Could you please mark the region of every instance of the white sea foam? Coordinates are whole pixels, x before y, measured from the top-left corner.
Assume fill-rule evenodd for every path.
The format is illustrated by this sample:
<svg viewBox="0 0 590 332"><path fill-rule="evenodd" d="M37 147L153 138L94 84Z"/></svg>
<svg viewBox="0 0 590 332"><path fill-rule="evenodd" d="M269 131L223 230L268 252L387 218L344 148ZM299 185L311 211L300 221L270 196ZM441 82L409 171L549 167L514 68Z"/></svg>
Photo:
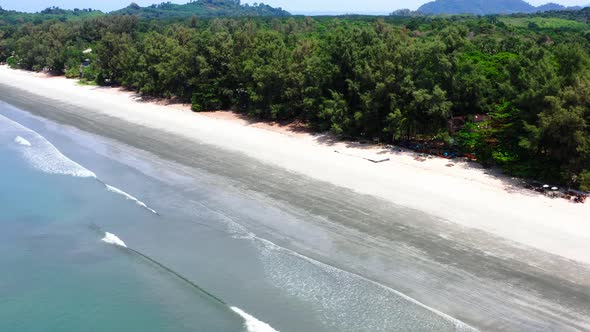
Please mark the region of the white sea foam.
<svg viewBox="0 0 590 332"><path fill-rule="evenodd" d="M20 136L18 136L14 139L15 143L16 143L20 145L25 146L31 147L32 146L30 142L22 137Z"/></svg>
<svg viewBox="0 0 590 332"><path fill-rule="evenodd" d="M454 326L456 331L477 331L475 328L451 316L424 304L396 290L357 274L339 269L288 249L282 247L251 232L247 228L227 217L227 228L233 238L253 241L260 250L262 262L265 266L269 276L276 286L299 298L320 304L325 310L324 315L329 320L328 324L341 324L342 329L346 326L361 330L382 331L399 330L408 329L404 322L411 321L418 321L422 328L429 330L441 330L441 325L426 312L438 317ZM413 304L416 309L406 311L409 303ZM348 319L343 319L343 312L347 313Z"/></svg>
<svg viewBox="0 0 590 332"><path fill-rule="evenodd" d="M233 238L238 239L255 239L256 235L252 232L248 231L249 230L242 225L225 216L226 220L226 224L227 230L231 233Z"/></svg>
<svg viewBox="0 0 590 332"><path fill-rule="evenodd" d="M105 235L103 239L102 240L103 242L126 248L127 248L127 246L124 241L123 242L120 238L113 234L108 232L105 232Z"/></svg>
<svg viewBox="0 0 590 332"><path fill-rule="evenodd" d="M36 132L18 123L0 115L0 127L2 130L0 133L0 141L5 140L12 140L21 146L27 147L18 150L26 161L33 167L46 173L68 175L79 177L91 177L96 178L95 174L82 166L63 155L60 151L42 136Z"/></svg>
<svg viewBox="0 0 590 332"><path fill-rule="evenodd" d="M362 330L381 331L401 330L410 328L404 323L413 321L420 325L416 329L439 330L446 327L427 313L429 312L454 326L455 331L477 331L475 328L453 317L426 305L398 291L357 274L345 271L303 255L289 249L283 248L268 240L259 237L249 232L241 234L239 238L248 239L258 244L263 262L271 279L276 286L299 298L320 304L324 309L324 314L330 324ZM415 308L408 311L408 303L414 304ZM417 308L426 309L421 314ZM343 313L347 315L345 320Z"/></svg>
<svg viewBox="0 0 590 332"><path fill-rule="evenodd" d="M273 328L268 324L261 321L251 315L236 307L232 307L230 308L244 319L244 324L248 332L280 332Z"/></svg>
<svg viewBox="0 0 590 332"><path fill-rule="evenodd" d="M108 191L118 194L125 197L128 200L134 201L136 204L155 214L159 214L157 212L149 207L143 202L139 200L131 195L115 187L105 184L105 188L106 187Z"/></svg>

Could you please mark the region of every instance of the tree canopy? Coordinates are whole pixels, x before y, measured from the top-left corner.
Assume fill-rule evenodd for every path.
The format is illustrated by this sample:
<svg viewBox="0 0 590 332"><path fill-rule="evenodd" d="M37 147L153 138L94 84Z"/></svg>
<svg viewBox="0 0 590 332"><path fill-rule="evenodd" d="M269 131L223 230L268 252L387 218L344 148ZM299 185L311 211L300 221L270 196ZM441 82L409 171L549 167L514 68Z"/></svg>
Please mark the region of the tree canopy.
<svg viewBox="0 0 590 332"><path fill-rule="evenodd" d="M83 68L83 79L101 84L122 85L151 96L180 98L191 102L195 111L230 109L262 119L305 121L313 130L332 132L343 137L399 143L434 139L459 152L477 157L482 163L498 165L511 174L560 182L590 190L590 29L585 21L587 11L552 15L547 13L532 16L374 17L311 18L307 17L181 18L165 21L128 15L111 15L72 20L24 21L0 25L0 61L24 69L76 74L82 61L89 60L89 65ZM563 27L521 24L515 19L538 20L557 19L582 25ZM90 47L92 54L82 53ZM216 3L212 0L198 3Z"/></svg>

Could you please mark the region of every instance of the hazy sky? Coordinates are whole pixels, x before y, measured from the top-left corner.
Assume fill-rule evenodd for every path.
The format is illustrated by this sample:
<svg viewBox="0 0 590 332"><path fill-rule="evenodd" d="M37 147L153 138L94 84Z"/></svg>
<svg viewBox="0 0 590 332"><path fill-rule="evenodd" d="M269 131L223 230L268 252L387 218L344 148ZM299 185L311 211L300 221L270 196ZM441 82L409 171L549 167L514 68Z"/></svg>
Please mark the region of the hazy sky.
<svg viewBox="0 0 590 332"><path fill-rule="evenodd" d="M415 9L429 0L406 0L402 1L382 0L272 0L256 1L242 0L243 3L263 2L273 6L281 7L294 13L303 12L375 12L388 13L396 9L403 8ZM0 6L6 9L11 9L23 11L38 11L51 6L58 6L64 8L93 8L108 11L122 8L132 2L132 0L0 0ZM537 5L549 2L556 2L565 5L585 5L590 3L590 0L528 0L532 4ZM146 5L163 2L163 0L135 0L135 2L141 5ZM180 3L186 3L187 1L177 0L171 2Z"/></svg>

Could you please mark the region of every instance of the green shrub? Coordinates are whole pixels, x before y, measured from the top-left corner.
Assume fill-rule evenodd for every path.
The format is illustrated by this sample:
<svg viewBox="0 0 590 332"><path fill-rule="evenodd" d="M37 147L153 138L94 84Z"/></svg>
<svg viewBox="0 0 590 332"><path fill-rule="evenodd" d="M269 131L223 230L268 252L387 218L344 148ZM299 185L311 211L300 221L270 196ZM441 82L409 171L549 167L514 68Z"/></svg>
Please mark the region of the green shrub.
<svg viewBox="0 0 590 332"><path fill-rule="evenodd" d="M590 191L590 170L585 170L580 174L578 178L580 189L581 190L586 191Z"/></svg>
<svg viewBox="0 0 590 332"><path fill-rule="evenodd" d="M17 68L19 63L18 59L14 56L10 56L12 57L8 57L7 62L8 66L12 68Z"/></svg>
<svg viewBox="0 0 590 332"><path fill-rule="evenodd" d="M78 68L74 67L73 67L66 69L66 70L65 74L66 78L77 78L80 76L80 72Z"/></svg>
<svg viewBox="0 0 590 332"><path fill-rule="evenodd" d="M333 134L337 136L342 135L344 131L343 130L338 124L334 123L333 123L330 130L332 134Z"/></svg>
<svg viewBox="0 0 590 332"><path fill-rule="evenodd" d="M203 111L203 108L200 102L199 101L200 98L195 94L194 94L191 99L191 107L192 111L197 112Z"/></svg>
<svg viewBox="0 0 590 332"><path fill-rule="evenodd" d="M93 82L97 80L97 75L98 77L97 70L93 67L95 66L86 66L88 67L84 67L82 72L82 76L86 81Z"/></svg>

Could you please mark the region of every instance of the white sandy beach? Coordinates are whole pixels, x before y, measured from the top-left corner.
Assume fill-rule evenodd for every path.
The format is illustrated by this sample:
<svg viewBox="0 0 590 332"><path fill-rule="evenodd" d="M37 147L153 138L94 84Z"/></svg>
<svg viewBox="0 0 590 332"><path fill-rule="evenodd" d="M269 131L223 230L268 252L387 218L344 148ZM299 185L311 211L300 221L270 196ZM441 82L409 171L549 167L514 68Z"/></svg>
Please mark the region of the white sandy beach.
<svg viewBox="0 0 590 332"><path fill-rule="evenodd" d="M408 152L397 152L377 147L356 146L342 142L332 143L324 136L290 132L275 126L249 123L227 113L199 114L191 112L189 107L169 106L137 101L135 95L115 89L79 85L77 81L14 70L0 65L0 82L44 97L79 106L81 112L87 109L143 126L181 135L187 139L214 145L243 153L258 160L365 194L376 196L407 207L423 211L460 225L485 231L512 241L581 262L590 264L590 204L573 204L561 199L551 199L512 185L512 179L487 174L485 170L467 163L459 163L454 167L447 167L448 159L435 158L421 162L414 160L415 154ZM389 162L375 164L361 158L379 159L390 158Z"/></svg>

